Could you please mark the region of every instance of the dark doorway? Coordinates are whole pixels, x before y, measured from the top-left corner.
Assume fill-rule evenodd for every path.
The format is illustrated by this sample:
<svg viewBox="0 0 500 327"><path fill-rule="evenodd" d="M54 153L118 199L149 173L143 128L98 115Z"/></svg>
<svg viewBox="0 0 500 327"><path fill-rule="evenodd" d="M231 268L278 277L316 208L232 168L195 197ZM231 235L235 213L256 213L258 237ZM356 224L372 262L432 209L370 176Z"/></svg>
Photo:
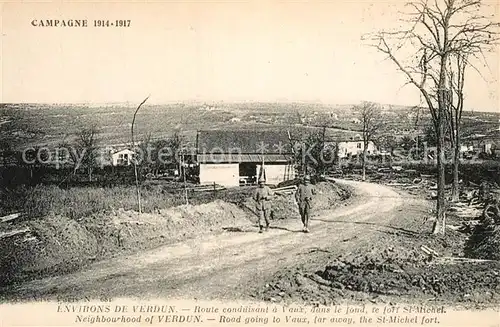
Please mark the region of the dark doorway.
<svg viewBox="0 0 500 327"><path fill-rule="evenodd" d="M241 163L240 162L239 167L240 185L252 185L256 183L257 173L257 164L255 163Z"/></svg>

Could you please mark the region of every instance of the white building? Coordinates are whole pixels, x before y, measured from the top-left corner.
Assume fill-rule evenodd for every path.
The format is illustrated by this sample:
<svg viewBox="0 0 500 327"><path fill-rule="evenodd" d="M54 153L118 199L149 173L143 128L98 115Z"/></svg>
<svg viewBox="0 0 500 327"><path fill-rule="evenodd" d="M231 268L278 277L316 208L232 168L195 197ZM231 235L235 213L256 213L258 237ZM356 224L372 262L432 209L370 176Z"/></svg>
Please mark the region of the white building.
<svg viewBox="0 0 500 327"><path fill-rule="evenodd" d="M460 152L466 152L473 151L474 149L473 145L460 145Z"/></svg>
<svg viewBox="0 0 500 327"><path fill-rule="evenodd" d="M132 160L134 155L135 155L135 152L128 149L124 149L119 151L118 151L111 154L112 164L114 166L127 166L131 164L132 164Z"/></svg>
<svg viewBox="0 0 500 327"><path fill-rule="evenodd" d="M363 153L364 149L364 144L362 140L353 140L351 141L343 141L338 143L338 154L339 158L344 158L362 153ZM367 149L367 154L371 155L377 153L377 149L373 141L369 141Z"/></svg>
<svg viewBox="0 0 500 327"><path fill-rule="evenodd" d="M293 153L286 133L274 131L240 130L236 131L218 130L199 131L197 137L197 161L199 165L199 178L200 184L210 184L214 183L228 187L232 187L240 185L253 184L257 182L257 177L263 161L265 167L267 184L277 184L283 181L295 178L295 171L293 163Z"/></svg>

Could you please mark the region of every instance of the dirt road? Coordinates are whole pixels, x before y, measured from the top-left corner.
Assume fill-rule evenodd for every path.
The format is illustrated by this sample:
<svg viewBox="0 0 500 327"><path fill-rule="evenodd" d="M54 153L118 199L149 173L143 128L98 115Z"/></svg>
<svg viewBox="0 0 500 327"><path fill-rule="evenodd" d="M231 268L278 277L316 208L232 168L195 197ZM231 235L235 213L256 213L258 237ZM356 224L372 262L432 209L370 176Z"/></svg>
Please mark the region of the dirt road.
<svg viewBox="0 0 500 327"><path fill-rule="evenodd" d="M405 201L397 192L381 185L348 181L340 181L355 188L357 194L348 206L321 212L313 217L309 234L302 234L300 220L296 218L281 221L278 226L274 226L266 233L258 234L256 226L239 226L231 231L163 247L150 251L97 263L82 271L66 275L36 280L9 289L8 295L3 294L3 300L39 298L53 299L90 297L97 298L104 295L113 298L120 297L204 299L243 299L248 297L249 291L252 287L261 286L271 274L283 267L318 259L322 251L328 249L341 252L346 251L355 251L358 244L373 242L377 237L376 228L392 228L387 224L400 214L403 209L410 210Z"/></svg>

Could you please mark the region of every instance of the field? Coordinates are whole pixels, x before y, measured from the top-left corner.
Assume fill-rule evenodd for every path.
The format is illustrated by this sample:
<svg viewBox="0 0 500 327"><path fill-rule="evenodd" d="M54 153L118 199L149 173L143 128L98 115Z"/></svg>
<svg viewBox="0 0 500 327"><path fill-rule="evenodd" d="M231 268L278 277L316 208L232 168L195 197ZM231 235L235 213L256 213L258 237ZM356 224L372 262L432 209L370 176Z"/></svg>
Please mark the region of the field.
<svg viewBox="0 0 500 327"><path fill-rule="evenodd" d="M356 117L352 110L352 105L329 105L306 103L215 103L211 104L199 103L190 103L159 105L150 105L146 103L137 114L135 126L136 140L144 140L149 133L154 138L165 138L177 131L183 135L186 143L193 145L196 140L196 131L202 129L248 129L283 128L298 133L316 128L327 127L327 139L346 139L360 133L361 125L354 121ZM131 104L101 105L70 105L4 104L0 108L0 133L5 140L9 140L19 149L33 144L54 146L65 141L71 142L79 128L95 124L99 130L99 146L129 143L131 123L136 106ZM384 106L382 112L385 123L383 133L406 135L412 131L422 133L430 123L430 117L425 108L417 109L410 107ZM469 134L483 132L497 128L500 114L490 113L464 112L464 132Z"/></svg>

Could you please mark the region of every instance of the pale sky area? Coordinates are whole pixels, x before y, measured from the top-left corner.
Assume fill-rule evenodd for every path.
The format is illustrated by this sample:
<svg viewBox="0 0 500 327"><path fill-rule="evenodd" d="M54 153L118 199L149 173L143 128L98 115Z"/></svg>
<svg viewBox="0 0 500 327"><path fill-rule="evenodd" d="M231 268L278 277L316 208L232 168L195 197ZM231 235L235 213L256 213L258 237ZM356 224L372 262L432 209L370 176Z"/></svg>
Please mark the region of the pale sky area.
<svg viewBox="0 0 500 327"><path fill-rule="evenodd" d="M403 2L398 0L374 2L345 0L332 2L283 2L273 1L223 2L77 3L3 3L2 8L2 75L1 102L73 103L138 102L150 94L149 104L186 101L306 101L339 104L351 104L366 100L393 104L414 105L419 103L419 93L411 86L401 87L405 82L404 76L381 54L359 39L366 33L395 26ZM488 56L489 68L480 68L484 78L470 70L466 88L466 107L478 110L499 111L499 53ZM90 25L94 19L131 19L131 27L98 27L78 28L32 27L32 19L87 19ZM491 10L499 11L498 3Z"/></svg>

